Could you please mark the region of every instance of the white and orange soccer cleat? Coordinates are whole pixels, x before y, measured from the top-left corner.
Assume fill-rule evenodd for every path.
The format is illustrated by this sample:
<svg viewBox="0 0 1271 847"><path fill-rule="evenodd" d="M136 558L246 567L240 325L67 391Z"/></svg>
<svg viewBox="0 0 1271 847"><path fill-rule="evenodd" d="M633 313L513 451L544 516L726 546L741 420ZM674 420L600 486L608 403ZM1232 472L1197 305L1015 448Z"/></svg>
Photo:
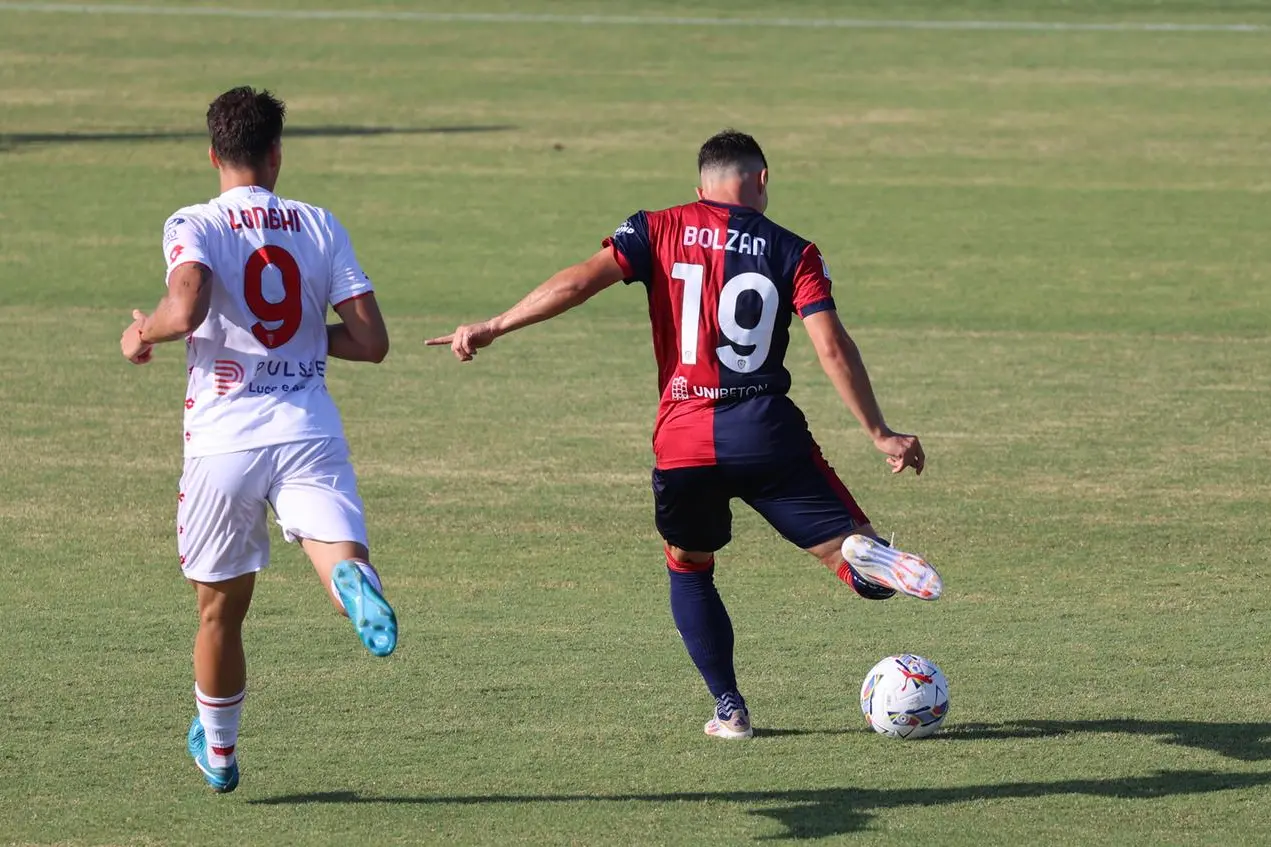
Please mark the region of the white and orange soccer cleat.
<svg viewBox="0 0 1271 847"><path fill-rule="evenodd" d="M717 716L712 717L705 725L704 730L707 735L731 740L748 739L753 736L753 729L750 723L747 710L735 710L727 721L722 720Z"/></svg>
<svg viewBox="0 0 1271 847"><path fill-rule="evenodd" d="M916 598L929 601L939 599L943 590L942 579L935 569L921 557L895 549L878 540L864 535L855 534L850 536L843 542L842 553L844 558L860 577L873 583L890 588Z"/></svg>
<svg viewBox="0 0 1271 847"><path fill-rule="evenodd" d="M718 698L714 715L704 726L705 733L710 736L733 740L752 738L753 732L748 711L742 698L737 692L730 692Z"/></svg>

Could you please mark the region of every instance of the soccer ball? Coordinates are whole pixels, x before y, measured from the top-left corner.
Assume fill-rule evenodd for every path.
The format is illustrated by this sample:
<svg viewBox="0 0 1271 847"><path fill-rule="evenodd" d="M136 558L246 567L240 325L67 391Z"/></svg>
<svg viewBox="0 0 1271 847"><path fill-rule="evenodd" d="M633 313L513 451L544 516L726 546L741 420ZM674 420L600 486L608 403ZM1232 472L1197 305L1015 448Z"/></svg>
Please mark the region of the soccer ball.
<svg viewBox="0 0 1271 847"><path fill-rule="evenodd" d="M905 654L885 658L876 664L865 677L860 694L861 709L868 723L876 732L891 737L914 739L929 736L936 732L946 717L949 706L948 681L936 664L920 656Z"/></svg>

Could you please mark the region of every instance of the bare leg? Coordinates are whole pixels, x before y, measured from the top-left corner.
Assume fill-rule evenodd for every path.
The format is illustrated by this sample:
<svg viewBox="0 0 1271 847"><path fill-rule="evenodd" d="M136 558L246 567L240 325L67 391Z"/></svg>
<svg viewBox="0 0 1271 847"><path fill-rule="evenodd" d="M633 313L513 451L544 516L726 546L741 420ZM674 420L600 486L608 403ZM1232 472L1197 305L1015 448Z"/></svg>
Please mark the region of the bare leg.
<svg viewBox="0 0 1271 847"><path fill-rule="evenodd" d="M303 538L300 543L310 559L332 602L338 611L350 619L356 632L364 645L374 655L382 657L391 654L395 648L397 639L397 621L391 606L383 596L379 576L369 561L367 547L355 542L322 542Z"/></svg>
<svg viewBox="0 0 1271 847"><path fill-rule="evenodd" d="M667 549L672 559L680 563L685 563L695 565L709 565L714 559L715 553L695 551L688 551L668 544Z"/></svg>
<svg viewBox="0 0 1271 847"><path fill-rule="evenodd" d="M322 584L327 591L327 595L339 613L347 617L347 613L331 587L332 571L339 562L351 560L369 564L369 551L365 546L352 541L332 542L323 542L310 539L300 539L300 545L310 560Z"/></svg>
<svg viewBox="0 0 1271 847"><path fill-rule="evenodd" d="M233 791L238 784L236 752L246 681L245 657L242 641L242 626L252 598L255 574L251 573L216 583L194 582L201 623L194 644L195 702L197 716L188 736L189 749L209 785L218 792Z"/></svg>
<svg viewBox="0 0 1271 847"><path fill-rule="evenodd" d="M898 591L923 600L937 600L943 592L943 582L936 569L918 555L898 550L879 538L869 524L864 524L848 534L808 549L810 553L836 572L837 576L863 598L873 600L888 599Z"/></svg>
<svg viewBox="0 0 1271 847"><path fill-rule="evenodd" d="M850 533L842 535L807 549L809 553L818 559L830 569L837 572L843 562L842 549L843 543L849 535L857 534L874 538L878 537L871 524L867 523L857 527Z"/></svg>
<svg viewBox="0 0 1271 847"><path fill-rule="evenodd" d="M194 582L199 609L200 623L194 646L194 669L196 682L202 692L212 697L228 697L244 691L246 678L245 657L242 641L242 625L250 605L255 577L254 573L219 582L211 583Z"/></svg>

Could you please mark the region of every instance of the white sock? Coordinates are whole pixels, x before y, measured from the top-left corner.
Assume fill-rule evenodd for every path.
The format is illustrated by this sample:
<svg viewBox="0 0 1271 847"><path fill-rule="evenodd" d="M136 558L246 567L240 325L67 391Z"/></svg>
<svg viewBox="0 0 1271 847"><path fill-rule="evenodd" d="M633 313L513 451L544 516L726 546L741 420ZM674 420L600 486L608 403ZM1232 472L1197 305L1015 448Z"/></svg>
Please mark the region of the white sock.
<svg viewBox="0 0 1271 847"><path fill-rule="evenodd" d="M204 729L207 741L207 753L209 766L216 768L228 767L235 762L235 751L245 690L233 696L220 698L208 696L201 691L196 682L195 689L196 703L200 721Z"/></svg>
<svg viewBox="0 0 1271 847"><path fill-rule="evenodd" d="M376 591L382 594L383 590L380 578L376 570L370 563L354 560L352 561L366 580ZM329 585L329 591L341 608L344 608L344 604L335 588L333 580Z"/></svg>

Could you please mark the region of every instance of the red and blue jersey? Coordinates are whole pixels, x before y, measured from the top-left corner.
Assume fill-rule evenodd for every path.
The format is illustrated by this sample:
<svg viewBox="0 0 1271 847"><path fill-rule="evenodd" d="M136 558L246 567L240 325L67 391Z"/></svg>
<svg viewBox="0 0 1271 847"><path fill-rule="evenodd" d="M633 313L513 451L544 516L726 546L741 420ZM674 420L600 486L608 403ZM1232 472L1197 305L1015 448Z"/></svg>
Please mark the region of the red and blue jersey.
<svg viewBox="0 0 1271 847"><path fill-rule="evenodd" d="M603 245L610 247L628 282L641 281L646 287L661 398L653 440L656 466L661 469L728 464L770 463L807 455L813 444L803 414L786 395L792 379L784 364L791 318L834 308L828 272L817 247L748 207L701 201L654 212L641 211L629 217Z"/></svg>

